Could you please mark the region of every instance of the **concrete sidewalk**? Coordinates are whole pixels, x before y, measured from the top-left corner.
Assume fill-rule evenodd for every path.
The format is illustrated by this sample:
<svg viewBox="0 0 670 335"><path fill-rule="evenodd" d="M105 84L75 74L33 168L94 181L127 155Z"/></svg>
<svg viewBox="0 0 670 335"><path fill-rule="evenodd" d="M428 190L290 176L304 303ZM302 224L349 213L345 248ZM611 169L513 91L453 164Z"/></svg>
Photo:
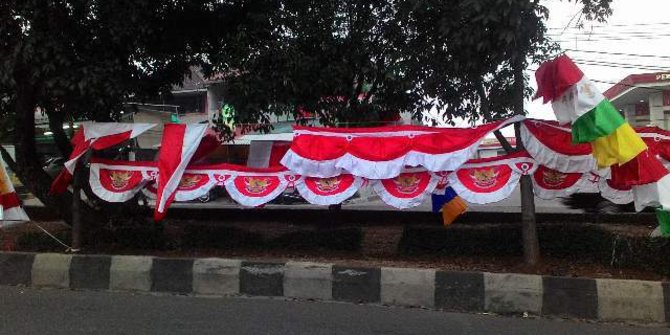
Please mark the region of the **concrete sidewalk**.
<svg viewBox="0 0 670 335"><path fill-rule="evenodd" d="M0 285L19 285L68 289L132 291L206 295L238 295L308 299L318 300L419 307L476 313L485 312L506 314L551 316L612 321L629 321L651 323L666 323L670 318L670 283L650 281L561 277L504 273L442 271L431 269L373 267L369 268L342 266L319 263L291 262L282 263L213 258L165 258L142 256L79 255L46 253L0 253Z"/></svg>

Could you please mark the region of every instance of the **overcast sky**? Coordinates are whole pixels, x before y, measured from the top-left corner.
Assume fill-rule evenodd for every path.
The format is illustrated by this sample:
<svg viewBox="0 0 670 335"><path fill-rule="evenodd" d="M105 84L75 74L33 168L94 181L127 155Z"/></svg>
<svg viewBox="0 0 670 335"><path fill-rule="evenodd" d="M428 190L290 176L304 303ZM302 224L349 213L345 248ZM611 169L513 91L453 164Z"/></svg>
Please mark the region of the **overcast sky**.
<svg viewBox="0 0 670 335"><path fill-rule="evenodd" d="M606 23L585 22L583 29L576 29L575 26L581 6L573 2L553 0L545 0L544 4L550 9L550 17L547 25L554 40L558 41L567 54L576 61L587 77L593 80L602 91L613 85L605 82L616 83L631 73L670 72L670 0L613 0L613 13ZM555 119L549 105L542 105L540 100L526 102L526 108L530 117L546 119ZM531 83L535 88L534 71L535 65L528 72L531 77ZM639 55L615 55L611 53L623 53Z"/></svg>
<svg viewBox="0 0 670 335"><path fill-rule="evenodd" d="M614 0L612 5L613 13L605 23L582 21L584 28L577 28L581 6L574 1L560 0L544 0L543 4L549 8L550 16L547 25L552 39L560 43L562 48L578 65L582 70L600 89L604 91L630 74L657 72L670 72L670 0ZM540 100L526 102L525 108L529 113L529 117L543 119L556 119L549 105L543 105ZM532 65L527 71L532 87L536 88L534 74L537 65ZM513 129L508 127L502 131L507 136L513 136ZM455 122L457 127L467 126L467 121L461 120ZM429 114L437 113L432 110Z"/></svg>

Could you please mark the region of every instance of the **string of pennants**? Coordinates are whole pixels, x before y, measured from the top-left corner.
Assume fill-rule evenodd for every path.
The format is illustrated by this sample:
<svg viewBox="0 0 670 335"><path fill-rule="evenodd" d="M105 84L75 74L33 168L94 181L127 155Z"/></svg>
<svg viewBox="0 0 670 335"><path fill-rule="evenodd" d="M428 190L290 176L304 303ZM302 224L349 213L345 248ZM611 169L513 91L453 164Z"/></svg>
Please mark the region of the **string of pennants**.
<svg viewBox="0 0 670 335"><path fill-rule="evenodd" d="M245 207L257 207L272 201L285 191L294 189L309 203L317 205L328 205L339 204L352 197L363 187L370 187L388 205L401 209L409 208L420 205L429 194L442 194L447 186L451 186L461 198L471 203L486 204L506 199L517 186L522 175L532 174L535 194L542 199L552 199L567 196L574 193L599 193L614 203L623 204L633 202L633 196L630 188L616 188L609 180L595 172L581 173L562 173L538 164L524 152L487 159L471 160L454 172L431 172L421 168L408 168L394 178L374 180L348 174L324 178L297 175L284 168L264 169L225 164L189 167L182 176L175 195L175 201L191 201L207 194L215 187L223 187L234 201ZM156 199L158 172L155 162L110 161L93 159L90 165L90 183L92 191L103 200L110 202L122 202L131 200L139 191L151 199Z"/></svg>
<svg viewBox="0 0 670 335"><path fill-rule="evenodd" d="M296 127L291 147L281 161L283 166L268 168L253 168L230 164L201 165L194 162L208 153L202 147L215 145L204 140L207 135L206 125L166 125L158 162L91 159L89 182L94 193L103 200L111 202L128 201L141 191L161 205L161 218L171 201L190 201L207 194L215 187L223 187L234 201L243 206L254 207L266 204L288 190L295 190L309 203L319 205L339 204L355 195L362 187L369 187L388 205L402 209L417 206L430 194L443 194L449 185L466 202L481 204L496 202L507 198L517 186L522 175L531 175L536 195L544 199L563 197L577 192L597 193L618 204L630 203L636 198L631 185L613 180L609 169L598 170L588 144L571 144L570 129L553 122L516 117L471 128L437 128L417 126L341 129L306 127ZM102 149L137 136L152 126L144 125L118 127L118 133L113 125L91 123L83 126L83 134L79 140L79 154L89 148ZM483 138L492 132L515 122L521 122L521 138L527 150L497 157L473 159ZM644 128L639 132L654 154L667 164L670 153L670 134L656 128ZM70 175L78 157L72 157L65 174ZM94 131L97 126L105 131Z"/></svg>

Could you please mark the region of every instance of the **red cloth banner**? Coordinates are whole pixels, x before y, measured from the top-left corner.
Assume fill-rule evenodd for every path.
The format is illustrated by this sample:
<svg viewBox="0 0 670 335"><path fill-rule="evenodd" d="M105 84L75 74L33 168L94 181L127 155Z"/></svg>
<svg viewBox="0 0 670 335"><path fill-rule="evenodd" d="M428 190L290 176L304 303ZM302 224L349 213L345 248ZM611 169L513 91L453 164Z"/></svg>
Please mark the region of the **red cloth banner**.
<svg viewBox="0 0 670 335"><path fill-rule="evenodd" d="M294 127L294 139L290 149L280 162L293 172L304 176L325 178L347 173L370 179L389 179L398 176L405 167L422 167L431 172L454 170L474 156L482 140L486 135L511 123L519 121L524 117L517 117L506 120L470 128L438 128L419 126L403 126L368 128L338 128Z"/></svg>
<svg viewBox="0 0 670 335"><path fill-rule="evenodd" d="M533 159L529 157L527 152L520 152L507 155L469 161L460 168L448 176L449 184L456 192L460 196L469 203L485 204L499 201L505 199L511 194L518 184L521 175L528 174L532 174L537 169L537 165Z"/></svg>
<svg viewBox="0 0 670 335"><path fill-rule="evenodd" d="M420 205L427 195L431 194L440 180L440 177L432 173L419 168L420 169L407 170L396 177L395 178L371 181L371 185L375 191L386 204L401 209L413 207Z"/></svg>
<svg viewBox="0 0 670 335"><path fill-rule="evenodd" d="M362 186L364 182L363 178L357 177L347 174L337 176L328 178L321 178L307 177L303 178L301 182L296 183L296 188L301 196L310 203L320 205L328 205L339 204L353 196Z"/></svg>
<svg viewBox="0 0 670 335"><path fill-rule="evenodd" d="M154 179L156 174L157 169L154 162L134 162L91 159L89 181L93 193L102 199L109 202L124 202L133 198L137 192Z"/></svg>
<svg viewBox="0 0 670 335"><path fill-rule="evenodd" d="M589 191L593 189L589 180L590 173L563 173L544 166L538 166L538 168L533 175L534 194L540 198L548 200L567 196L582 191Z"/></svg>
<svg viewBox="0 0 670 335"><path fill-rule="evenodd" d="M552 121L528 119L521 124L521 138L526 149L529 153L538 163L551 169L566 173L580 173L589 172L597 169L597 165L595 160L592 155L591 147L589 143L579 144L573 144L572 139L571 128L559 125L557 121Z"/></svg>

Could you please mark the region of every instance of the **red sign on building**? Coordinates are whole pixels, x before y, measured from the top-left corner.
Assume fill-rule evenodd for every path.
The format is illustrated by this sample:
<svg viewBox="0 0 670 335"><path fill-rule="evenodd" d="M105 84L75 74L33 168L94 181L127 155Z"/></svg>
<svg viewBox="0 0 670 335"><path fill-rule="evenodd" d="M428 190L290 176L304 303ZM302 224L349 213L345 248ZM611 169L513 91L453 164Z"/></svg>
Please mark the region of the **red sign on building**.
<svg viewBox="0 0 670 335"><path fill-rule="evenodd" d="M663 94L663 106L670 106L670 91L664 91Z"/></svg>

